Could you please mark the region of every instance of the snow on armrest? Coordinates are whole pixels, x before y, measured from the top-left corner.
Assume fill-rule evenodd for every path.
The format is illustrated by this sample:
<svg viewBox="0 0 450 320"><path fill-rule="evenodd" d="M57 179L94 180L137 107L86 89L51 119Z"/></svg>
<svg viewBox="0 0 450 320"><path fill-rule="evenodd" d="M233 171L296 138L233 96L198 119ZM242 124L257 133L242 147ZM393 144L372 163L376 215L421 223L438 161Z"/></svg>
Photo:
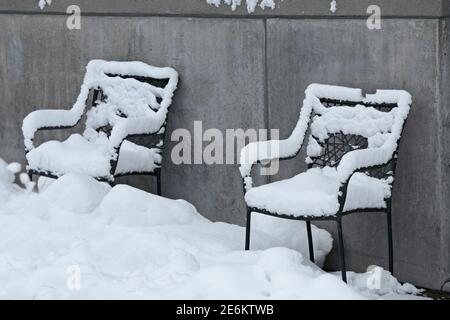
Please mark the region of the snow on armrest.
<svg viewBox="0 0 450 320"><path fill-rule="evenodd" d="M344 155L340 163L337 168L341 183L345 183L356 171L380 165L384 165L388 163L392 158L397 147L396 144L394 149L384 147L368 149L362 149L353 151L348 153Z"/></svg>
<svg viewBox="0 0 450 320"><path fill-rule="evenodd" d="M251 169L254 164L260 161L278 159L280 156L280 140L270 140L268 141L259 141L250 143L243 148L242 149L240 155L240 171L243 178L250 176Z"/></svg>
<svg viewBox="0 0 450 320"><path fill-rule="evenodd" d="M41 129L48 128L68 127L76 125L81 116L81 115L76 113L71 110L49 110L46 109L42 110L38 110L34 111L27 115L23 121L22 129L25 141L25 146L27 150L31 150L34 146L32 141L36 132Z"/></svg>
<svg viewBox="0 0 450 320"><path fill-rule="evenodd" d="M80 93L74 105L70 110L56 109L47 109L34 111L27 115L23 121L22 130L24 137L25 148L29 151L34 148L33 139L35 134L39 129L61 127L70 127L76 125L83 114L85 109L85 103L89 95L90 84L85 80L81 87Z"/></svg>
<svg viewBox="0 0 450 320"><path fill-rule="evenodd" d="M152 134L157 134L164 124L168 112L168 108L161 108L157 112L145 117L135 118L119 118L119 121L114 125L109 138L110 146L112 151L118 148L124 139L131 135Z"/></svg>
<svg viewBox="0 0 450 320"><path fill-rule="evenodd" d="M259 161L287 158L294 156L298 153L302 146L309 122L312 110L314 105L321 102L317 98L307 90L305 99L301 110L299 119L295 128L288 139L280 140L261 141L250 143L241 150L240 159L240 168L241 175L249 186L251 182L249 178L253 165Z"/></svg>

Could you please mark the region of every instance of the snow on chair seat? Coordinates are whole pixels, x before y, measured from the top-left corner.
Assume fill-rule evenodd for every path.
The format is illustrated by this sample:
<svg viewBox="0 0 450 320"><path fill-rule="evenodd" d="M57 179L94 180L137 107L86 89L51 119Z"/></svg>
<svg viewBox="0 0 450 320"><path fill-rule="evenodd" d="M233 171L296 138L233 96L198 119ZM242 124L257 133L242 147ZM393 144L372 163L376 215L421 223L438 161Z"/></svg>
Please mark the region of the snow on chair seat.
<svg viewBox="0 0 450 320"><path fill-rule="evenodd" d="M174 69L154 67L141 62L122 62L94 60L88 64L80 93L74 106L69 110L38 110L31 113L24 119L22 127L29 173L51 177L58 177L66 173L73 172L85 173L97 179L112 182L116 176L139 173L151 174L157 177L158 194L161 193L160 177L161 173L161 158L165 128L167 121L168 110L172 102L172 98L178 82L178 74ZM38 130L68 128L76 126L85 112L87 101L92 98L92 106L86 113L85 129L83 135L76 134L71 136L64 142L52 141L46 142L35 149L33 141L35 134ZM155 141L142 146L128 140L137 136L153 136Z"/></svg>
<svg viewBox="0 0 450 320"><path fill-rule="evenodd" d="M299 120L290 137L284 140L260 141L249 144L241 150L240 171L243 179L247 212L247 219L245 249L249 250L250 242L251 212L256 212L283 218L305 220L307 228L310 251L310 259L314 262L311 221L318 220L331 220L337 222L338 230L342 278L346 282L346 270L342 231L342 217L355 212L382 212L387 214L389 255L389 269L393 273L393 249L391 207L392 189L395 173L400 137L409 112L412 98L408 92L400 90L379 90L374 94L363 96L362 90L336 86L313 84L307 88ZM310 132L306 153L307 171L289 179L253 188L251 171L254 164L267 160L295 158L301 148L309 126Z"/></svg>
<svg viewBox="0 0 450 320"><path fill-rule="evenodd" d="M96 144L89 141L79 134L73 134L66 140L62 142L58 141L49 141L44 143L27 153L26 157L28 164L28 170L45 173L50 172L55 176L59 177L68 173L84 173L90 176L99 178L102 180L109 180L111 165L107 145Z"/></svg>
<svg viewBox="0 0 450 320"><path fill-rule="evenodd" d="M292 178L283 180L253 188L248 191L245 196L245 200L248 206L263 209L267 211L295 217L306 216L318 217L336 215L339 210L338 191L339 193L340 182L336 171L332 168L327 167L323 169L315 168L311 169ZM386 199L390 197L391 186L387 180L380 180L366 175L362 173L357 173L352 176L349 184L347 194L347 198L344 209L346 211L354 210L360 208L377 208L381 209L387 207Z"/></svg>

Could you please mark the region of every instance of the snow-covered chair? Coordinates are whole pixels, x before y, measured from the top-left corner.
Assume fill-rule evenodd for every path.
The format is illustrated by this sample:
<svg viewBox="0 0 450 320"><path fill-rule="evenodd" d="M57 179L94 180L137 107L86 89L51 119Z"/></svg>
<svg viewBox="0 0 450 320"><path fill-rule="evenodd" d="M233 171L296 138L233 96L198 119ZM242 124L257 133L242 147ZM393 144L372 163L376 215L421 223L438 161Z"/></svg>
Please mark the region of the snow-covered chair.
<svg viewBox="0 0 450 320"><path fill-rule="evenodd" d="M389 270L393 273L393 249L391 211L392 188L394 179L400 137L411 105L411 95L405 91L395 90L379 90L375 93L364 97L360 89L314 84L308 87L298 123L290 137L284 140L261 141L249 144L242 149L240 169L244 182L245 201L247 206L246 251L250 245L251 212L256 212L282 218L302 220L306 221L310 258L314 262L313 244L311 230L311 220L329 220L337 222L342 279L346 282L346 268L342 230L342 217L355 212L382 212L387 213L389 257ZM310 133L307 148L307 158L308 170L292 178L252 188L251 170L254 164L264 160L293 158L299 153L310 122Z"/></svg>
<svg viewBox="0 0 450 320"><path fill-rule="evenodd" d="M102 181L112 183L117 176L136 174L148 174L156 176L158 194L161 194L161 166L164 135L168 112L178 81L178 74L174 69L154 67L141 62L122 62L94 60L87 65L86 72L77 101L70 110L38 110L31 113L24 119L22 127L26 152L27 170L30 176L37 175L56 178L68 173L83 173ZM92 99L91 107L86 113L85 129L83 134L73 134L65 141L48 141L35 148L33 141L37 130L70 128L76 126L85 112L86 104ZM139 145L128 140L129 137L140 136L153 136L145 146Z"/></svg>

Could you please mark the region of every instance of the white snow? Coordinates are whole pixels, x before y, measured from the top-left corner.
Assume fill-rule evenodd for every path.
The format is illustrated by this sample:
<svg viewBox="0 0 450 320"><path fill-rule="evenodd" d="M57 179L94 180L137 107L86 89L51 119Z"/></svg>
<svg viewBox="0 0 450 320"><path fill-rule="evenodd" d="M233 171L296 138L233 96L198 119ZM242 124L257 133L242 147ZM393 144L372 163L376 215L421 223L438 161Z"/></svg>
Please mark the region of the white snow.
<svg viewBox="0 0 450 320"><path fill-rule="evenodd" d="M116 170L116 174L125 174L133 172L138 168L142 172L153 172L161 164L162 158L160 151L160 149L154 148L147 148L133 143L127 140L125 140L121 146L119 159Z"/></svg>
<svg viewBox="0 0 450 320"><path fill-rule="evenodd" d="M336 0L332 0L330 3L330 12L335 13L337 10L337 2Z"/></svg>
<svg viewBox="0 0 450 320"><path fill-rule="evenodd" d="M52 3L52 0L39 0L38 5L41 10L43 10L45 7L46 6L48 5L49 7Z"/></svg>
<svg viewBox="0 0 450 320"><path fill-rule="evenodd" d="M91 143L81 135L77 134L72 134L68 139L62 142L56 141L49 141L44 143L39 147L28 152L26 156L30 168L38 170L48 170L60 177L67 172L84 173L94 177L110 177L110 166L111 156L108 151L108 146L104 144L97 144Z"/></svg>
<svg viewBox="0 0 450 320"><path fill-rule="evenodd" d="M389 272L378 266L369 266L366 273L362 274L358 274L353 272L348 272L347 275L349 285L358 290L358 292L367 298L369 298L375 294L383 296L385 299L396 298L400 298L399 295L418 294L422 292L409 283L400 284L395 277L392 276Z"/></svg>
<svg viewBox="0 0 450 320"><path fill-rule="evenodd" d="M253 212L251 222L252 236L255 229L277 239L283 247L289 248L300 252L307 257L309 256L309 250L305 222L296 220L279 219L279 218ZM324 264L326 255L332 250L333 242L331 235L325 230L312 225L312 231L314 246L314 252L315 262L320 268ZM253 239L251 245L253 246Z"/></svg>
<svg viewBox="0 0 450 320"><path fill-rule="evenodd" d="M285 221L280 224L268 217L256 216L255 231L252 235L253 251L243 252L244 228L226 223L213 223L201 216L191 204L182 200L168 200L122 184L112 188L85 175L68 174L51 183L40 193L28 192L13 183L15 165L10 166L1 160L0 165L0 203L0 284L0 298L5 299L252 299L382 299L416 298L417 291L413 286L400 284L384 272L383 281L378 289L370 289L364 285L373 272L361 274L349 273L350 286L343 283L338 275L326 273L306 260L304 225ZM331 237L326 231L313 228L318 255L322 261L331 248ZM72 270L80 270L80 289L69 286Z"/></svg>
<svg viewBox="0 0 450 320"><path fill-rule="evenodd" d="M103 198L108 194L111 189L109 184L97 182L95 179L85 175L72 173L62 176L40 193L40 200L50 206L54 207L55 209L62 208L71 212L79 214L87 214L92 212L96 208L97 208Z"/></svg>
<svg viewBox="0 0 450 320"><path fill-rule="evenodd" d="M248 206L293 216L326 216L335 215L339 208L339 204L337 194L340 184L339 178L335 169L326 167L324 169L316 168L311 169L292 178L271 183L250 189L245 195L245 199ZM386 208L385 199L391 196L391 187L388 181L369 177L362 173L357 173L351 178L347 193L347 200L344 207L345 211L361 208Z"/></svg>
<svg viewBox="0 0 450 320"><path fill-rule="evenodd" d="M253 13L258 5L263 11L266 7L268 8L275 9L275 0L245 0L246 6L248 13ZM209 4L218 7L222 4L229 5L234 12L238 6L240 6L243 2L243 0L205 0ZM53 0L38 0L38 6L42 11L47 5L50 6Z"/></svg>
<svg viewBox="0 0 450 320"><path fill-rule="evenodd" d="M38 110L31 113L24 119L22 128L25 140L24 141L27 151L27 159L29 168L38 171L49 171L59 176L69 172L83 172L95 177L99 177L113 180L110 173L111 161L117 159L117 150L128 135L150 134L159 132L165 121L178 80L178 74L174 69L153 67L141 62L122 62L94 60L88 64L86 74L77 101L70 110ZM89 96L90 89L101 88L107 98L98 102L96 106L87 112L86 127L83 135L74 134L65 141L48 141L35 148L33 144L33 139L37 130L41 128L64 126L73 126L79 121L86 108L86 102ZM161 163L161 156L153 149L148 149L125 140L123 144L124 152L119 151L119 161L117 174L132 172L151 172ZM106 74L144 76L159 79L169 79L168 83L164 89L131 78L111 77ZM103 132L98 132L97 129L108 125L112 127L111 133L109 137ZM157 98L162 99L158 104Z"/></svg>
<svg viewBox="0 0 450 320"><path fill-rule="evenodd" d="M7 164L4 160L0 158L0 203L6 202L10 196L19 190L17 186L13 184L15 178L14 174L20 171L20 167L18 171L13 169L17 169L18 164L14 163L11 165Z"/></svg>
<svg viewBox="0 0 450 320"><path fill-rule="evenodd" d="M404 123L408 115L412 98L408 92L397 90L379 90L374 94L363 97L361 89L357 89L326 85L312 84L307 88L298 123L288 139L254 142L241 149L240 168L247 192L245 198L249 206L277 213L298 216L324 216L336 214L339 208L338 195L340 186L349 179L355 171L362 168L385 164L392 158L397 147ZM368 139L368 149L356 149L344 155L337 167L326 167L322 170L311 169L292 178L258 187L252 189L251 168L259 161L293 156L299 153L310 122L311 133L308 141L306 162L310 162L312 157L318 157L323 151L319 143L324 141L332 134L340 132L347 134L359 135ZM386 207L385 199L390 198L393 179L377 179L369 177L362 173L355 173L351 179L344 210ZM347 101L397 104L397 107L388 112L379 111L373 108L360 105L353 107L346 106L326 107L320 102L319 98L326 98Z"/></svg>
<svg viewBox="0 0 450 320"><path fill-rule="evenodd" d="M266 7L268 8L275 9L275 1L273 0L245 0L248 13L253 13L258 5L263 11ZM223 3L227 5L231 6L232 11L235 11L237 7L241 5L243 1L244 0L206 0L207 3L214 6L218 7Z"/></svg>

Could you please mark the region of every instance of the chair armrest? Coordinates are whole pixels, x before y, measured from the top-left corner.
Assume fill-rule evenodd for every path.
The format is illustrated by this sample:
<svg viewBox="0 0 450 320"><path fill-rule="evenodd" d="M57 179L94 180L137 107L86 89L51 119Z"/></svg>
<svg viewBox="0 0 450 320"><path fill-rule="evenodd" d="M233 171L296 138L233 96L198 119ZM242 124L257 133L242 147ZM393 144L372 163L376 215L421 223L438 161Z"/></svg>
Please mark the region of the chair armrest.
<svg viewBox="0 0 450 320"><path fill-rule="evenodd" d="M253 165L262 161L279 159L281 157L280 150L280 140L269 140L267 141L259 141L250 143L241 149L240 156L240 165L239 169L243 178L250 176Z"/></svg>
<svg viewBox="0 0 450 320"><path fill-rule="evenodd" d="M290 138L283 140L271 140L254 142L250 143L241 150L240 159L240 165L239 169L244 182L244 188L247 192L252 186L251 171L254 165L263 161L278 160L289 159L295 157L300 151L303 141L303 136L299 139L293 134Z"/></svg>
<svg viewBox="0 0 450 320"><path fill-rule="evenodd" d="M347 198L347 192L350 181L354 174L361 172L365 172L378 166L386 165L395 155L397 151L395 149L393 153L389 153L389 150L383 150L383 148L375 148L373 149L367 149L357 150L347 153L343 158L337 168L338 173L340 180L340 185L338 194L340 207L339 212L343 212ZM389 178L392 179L388 182L392 184L393 178Z"/></svg>
<svg viewBox="0 0 450 320"><path fill-rule="evenodd" d="M40 130L58 128L70 128L75 126L81 118L81 114L77 113L72 110L57 110L45 109L43 110L38 110L34 111L29 114L24 118L22 126L22 130L24 138L25 147L27 151L29 151L34 148L33 141L36 132Z"/></svg>
<svg viewBox="0 0 450 320"><path fill-rule="evenodd" d="M143 117L137 118L125 118L117 117L117 121L114 125L109 138L112 150L118 150L121 144L127 137L135 135L142 135L157 134L162 128L166 120L167 116L167 109L161 108L154 115L150 116Z"/></svg>
<svg viewBox="0 0 450 320"><path fill-rule="evenodd" d="M308 127L312 110L312 106L315 104L320 104L320 100L308 94L307 94L303 103L298 121L289 138L282 140L276 140L262 141L250 143L241 150L240 159L240 169L241 175L244 181L244 191L249 190L252 186L251 172L253 165L259 162L267 160L284 159L288 159L297 155L301 149Z"/></svg>
<svg viewBox="0 0 450 320"><path fill-rule="evenodd" d="M339 164L337 168L341 183L348 182L352 175L357 172L362 172L374 167L379 166L385 165L390 162L395 155L397 149L397 143L394 144L376 148L355 150L348 153L344 155Z"/></svg>

